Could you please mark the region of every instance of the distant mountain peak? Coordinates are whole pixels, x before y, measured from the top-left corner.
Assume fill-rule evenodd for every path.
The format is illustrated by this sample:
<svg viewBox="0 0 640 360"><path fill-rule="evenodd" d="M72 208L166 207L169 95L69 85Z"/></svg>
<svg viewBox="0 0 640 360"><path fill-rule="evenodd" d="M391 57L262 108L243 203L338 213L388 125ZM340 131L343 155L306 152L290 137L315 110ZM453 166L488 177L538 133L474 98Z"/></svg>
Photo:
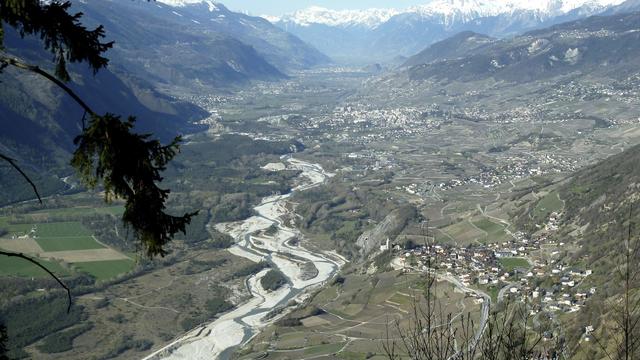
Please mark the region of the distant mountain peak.
<svg viewBox="0 0 640 360"><path fill-rule="evenodd" d="M422 4L404 9L333 10L320 7L313 7L276 17L268 16L264 18L279 27L299 37L339 62L363 65L374 63L387 63L399 55L409 57L423 50L430 45L465 30L470 30L497 38L508 37L548 26L604 13L617 7L625 0L423 0ZM468 46L473 45L472 38L470 42L462 44Z"/></svg>
<svg viewBox="0 0 640 360"><path fill-rule="evenodd" d="M200 4L204 4L208 6L211 12L219 10L220 4L211 0L158 0L158 2L163 3L170 6L177 7L182 7L190 5Z"/></svg>
<svg viewBox="0 0 640 360"><path fill-rule="evenodd" d="M281 16L262 16L271 22L291 23L301 26L309 26L313 24L342 27L361 26L368 28L375 28L397 15L406 14L412 14L424 17L441 17L445 23L453 20L465 22L479 18L524 12L532 12L544 17L561 15L586 6L591 9L603 9L621 4L625 0L432 0L422 5L414 6L404 10L392 9L335 10L314 6Z"/></svg>
<svg viewBox="0 0 640 360"><path fill-rule="evenodd" d="M392 17L401 13L401 11L394 9L380 9L374 8L362 10L333 10L317 6L313 6L280 17L270 16L264 17L271 22L289 22L294 23L300 26L308 26L312 24L319 24L344 27L353 26L363 26L369 28L373 28L387 21Z"/></svg>
<svg viewBox="0 0 640 360"><path fill-rule="evenodd" d="M593 8L603 8L620 4L625 0L505 0L501 1L489 0L434 0L424 5L421 5L410 8L410 11L428 15L434 14L441 15L452 15L457 13L468 14L473 14L479 17L494 16L505 14L511 14L520 11L528 11L551 15L562 14L586 6Z"/></svg>

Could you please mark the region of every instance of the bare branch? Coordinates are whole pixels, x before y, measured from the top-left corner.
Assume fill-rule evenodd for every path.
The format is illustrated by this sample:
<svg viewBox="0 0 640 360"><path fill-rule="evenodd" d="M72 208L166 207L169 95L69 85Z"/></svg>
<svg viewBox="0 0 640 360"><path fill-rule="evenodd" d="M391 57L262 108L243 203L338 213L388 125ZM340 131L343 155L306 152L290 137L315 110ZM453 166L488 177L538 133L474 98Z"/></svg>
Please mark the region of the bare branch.
<svg viewBox="0 0 640 360"><path fill-rule="evenodd" d="M67 313L69 313L71 309L72 301L71 292L67 285L62 282L59 278L48 269L44 266L35 260L21 253L16 253L1 251L0 249L0 255L11 257L15 257L23 259L37 266L42 269L46 272L54 279L66 290L68 298L68 304Z"/></svg>
<svg viewBox="0 0 640 360"><path fill-rule="evenodd" d="M66 84L37 66L28 64L17 59L4 56L0 56L0 67L3 68L10 65L21 69L33 72L43 77L52 82L64 91L82 107L85 112L82 119L83 123L83 130L84 128L84 122L87 112L91 115L95 115L95 112L70 88ZM25 179L32 187L40 203L42 204L42 200L35 184L31 180L20 168L15 162L15 160L4 155L0 154L0 158L11 164Z"/></svg>
<svg viewBox="0 0 640 360"><path fill-rule="evenodd" d="M17 165L15 160L11 158L0 153L0 159L1 159L7 162L20 173L25 180L30 184L40 203L41 204L43 203L42 199L39 193L35 184L34 183L22 169Z"/></svg>
<svg viewBox="0 0 640 360"><path fill-rule="evenodd" d="M58 79L54 76L48 73L37 66L28 64L17 59L3 56L4 57L0 57L0 64L12 65L18 68L36 73L51 81L63 90L77 102L85 111L91 115L95 115L95 112L70 88L63 82Z"/></svg>

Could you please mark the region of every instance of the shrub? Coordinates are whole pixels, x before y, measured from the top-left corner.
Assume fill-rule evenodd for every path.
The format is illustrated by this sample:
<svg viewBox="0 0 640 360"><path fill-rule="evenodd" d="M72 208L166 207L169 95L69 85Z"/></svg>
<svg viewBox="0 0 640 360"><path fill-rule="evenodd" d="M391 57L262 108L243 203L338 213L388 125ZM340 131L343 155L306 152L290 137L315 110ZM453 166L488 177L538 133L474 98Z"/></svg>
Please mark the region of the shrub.
<svg viewBox="0 0 640 360"><path fill-rule="evenodd" d="M45 338L41 345L36 346L38 350L44 353L59 353L68 351L73 348L73 340L93 328L93 323L88 323L63 331L52 334Z"/></svg>
<svg viewBox="0 0 640 360"><path fill-rule="evenodd" d="M256 274L257 273L264 269L269 267L269 263L262 261L264 262L257 263L253 263L238 270L234 272L232 276L235 278L239 277L243 277Z"/></svg>
<svg viewBox="0 0 640 360"><path fill-rule="evenodd" d="M278 289L287 283L287 280L283 273L278 270L272 269L260 280L262 287L266 290L270 291L274 291Z"/></svg>
<svg viewBox="0 0 640 360"><path fill-rule="evenodd" d="M224 312L232 308L233 308L233 304L229 303L229 302L222 298L216 298L218 297L207 300L205 307L210 317L213 317L219 313Z"/></svg>

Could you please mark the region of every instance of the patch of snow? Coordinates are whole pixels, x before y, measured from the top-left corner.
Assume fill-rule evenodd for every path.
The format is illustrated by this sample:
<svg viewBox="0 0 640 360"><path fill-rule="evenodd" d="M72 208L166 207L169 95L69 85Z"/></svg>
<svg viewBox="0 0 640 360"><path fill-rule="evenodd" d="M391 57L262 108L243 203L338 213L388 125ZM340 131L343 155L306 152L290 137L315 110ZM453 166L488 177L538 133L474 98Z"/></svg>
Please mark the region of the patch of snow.
<svg viewBox="0 0 640 360"><path fill-rule="evenodd" d="M282 17L267 15L261 15L260 17L272 23L276 23L281 21L282 19Z"/></svg>
<svg viewBox="0 0 640 360"><path fill-rule="evenodd" d="M189 5L200 4L206 4L208 7L210 12L217 11L220 9L215 2L210 0L157 0L157 1L173 7L184 7Z"/></svg>
<svg viewBox="0 0 640 360"><path fill-rule="evenodd" d="M232 60L228 60L226 63L235 71L239 73L242 73L243 71L242 67L236 62Z"/></svg>
<svg viewBox="0 0 640 360"><path fill-rule="evenodd" d="M570 48L565 52L564 61L572 65L575 65L578 61L580 57L580 52L578 48Z"/></svg>
<svg viewBox="0 0 640 360"><path fill-rule="evenodd" d="M269 163L262 167L261 168L265 170L272 171L281 171L286 169L286 167L283 163L279 162L277 163Z"/></svg>
<svg viewBox="0 0 640 360"><path fill-rule="evenodd" d="M545 47L548 42L548 40L544 39L537 39L531 43L527 50L528 50L529 55L531 55L538 52Z"/></svg>
<svg viewBox="0 0 640 360"><path fill-rule="evenodd" d="M499 69L504 67L505 65L498 64L500 63L495 59L494 58L491 62L491 65L496 68Z"/></svg>

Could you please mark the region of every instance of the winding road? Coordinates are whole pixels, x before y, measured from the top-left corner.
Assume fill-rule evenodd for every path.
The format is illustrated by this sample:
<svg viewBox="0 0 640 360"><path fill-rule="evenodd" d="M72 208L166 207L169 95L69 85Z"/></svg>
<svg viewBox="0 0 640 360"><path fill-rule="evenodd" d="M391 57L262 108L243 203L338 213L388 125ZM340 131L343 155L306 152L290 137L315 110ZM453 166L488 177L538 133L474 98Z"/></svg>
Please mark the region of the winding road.
<svg viewBox="0 0 640 360"><path fill-rule="evenodd" d="M447 275L436 274L436 277L440 280L446 281L452 284L461 290L466 293L473 293L480 296L484 299L482 305L480 321L479 325L472 341L470 342L469 347L471 348L475 347L480 340L484 332L489 316L490 307L491 301L491 297L486 293L480 290L471 288L463 284L460 280L453 276ZM457 354L451 357L454 358L458 355Z"/></svg>

